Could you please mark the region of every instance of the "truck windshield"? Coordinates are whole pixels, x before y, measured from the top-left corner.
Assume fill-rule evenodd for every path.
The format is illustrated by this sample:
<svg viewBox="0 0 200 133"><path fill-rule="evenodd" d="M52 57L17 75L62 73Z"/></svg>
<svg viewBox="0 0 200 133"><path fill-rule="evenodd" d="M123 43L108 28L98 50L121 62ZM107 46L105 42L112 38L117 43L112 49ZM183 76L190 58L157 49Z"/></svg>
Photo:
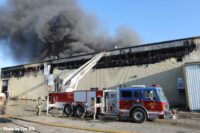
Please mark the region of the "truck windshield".
<svg viewBox="0 0 200 133"><path fill-rule="evenodd" d="M165 96L163 91L161 87L160 89L157 89L158 97L159 97L161 101L166 100L167 100L166 96Z"/></svg>

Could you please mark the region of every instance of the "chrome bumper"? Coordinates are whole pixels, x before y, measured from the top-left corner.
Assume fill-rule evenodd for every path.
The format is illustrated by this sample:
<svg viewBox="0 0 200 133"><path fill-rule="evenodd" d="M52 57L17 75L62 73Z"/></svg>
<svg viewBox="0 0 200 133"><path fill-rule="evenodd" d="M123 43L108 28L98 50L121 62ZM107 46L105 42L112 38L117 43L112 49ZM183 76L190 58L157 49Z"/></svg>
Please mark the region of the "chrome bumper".
<svg viewBox="0 0 200 133"><path fill-rule="evenodd" d="M163 115L163 119L172 119L173 115L171 111L172 110L167 110L169 111L165 111Z"/></svg>

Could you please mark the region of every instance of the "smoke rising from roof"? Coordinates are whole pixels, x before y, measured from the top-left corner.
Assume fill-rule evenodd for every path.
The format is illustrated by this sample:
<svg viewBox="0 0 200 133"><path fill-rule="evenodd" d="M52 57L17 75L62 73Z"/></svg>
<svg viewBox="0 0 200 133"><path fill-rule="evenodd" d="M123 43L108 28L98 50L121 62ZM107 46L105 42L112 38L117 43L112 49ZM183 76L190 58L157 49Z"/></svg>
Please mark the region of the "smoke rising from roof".
<svg viewBox="0 0 200 133"><path fill-rule="evenodd" d="M109 36L108 33L103 32L99 29L99 25L97 17L95 15L87 14L78 5L76 0L7 0L7 5L0 8L0 40L4 40L8 43L6 45L11 49L13 57L20 61L21 60L35 60L48 59L55 56L60 57L64 57L73 55L77 54L93 52L101 50L111 49L116 46L121 47L140 44L140 39L137 33L131 29L127 27L123 26L118 29L114 37Z"/></svg>

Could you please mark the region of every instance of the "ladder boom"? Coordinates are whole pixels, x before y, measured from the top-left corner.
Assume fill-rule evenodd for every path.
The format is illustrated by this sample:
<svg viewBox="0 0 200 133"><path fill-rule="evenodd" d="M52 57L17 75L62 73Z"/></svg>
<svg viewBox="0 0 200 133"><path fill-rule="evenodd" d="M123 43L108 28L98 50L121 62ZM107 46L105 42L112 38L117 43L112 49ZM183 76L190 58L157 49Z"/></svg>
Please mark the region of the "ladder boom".
<svg viewBox="0 0 200 133"><path fill-rule="evenodd" d="M79 68L73 72L63 80L63 82L62 86L64 87L64 91L69 92L73 91L77 89L77 87L79 80L83 78L97 63L105 54L105 52L102 52L98 54L94 57L88 61L83 65Z"/></svg>

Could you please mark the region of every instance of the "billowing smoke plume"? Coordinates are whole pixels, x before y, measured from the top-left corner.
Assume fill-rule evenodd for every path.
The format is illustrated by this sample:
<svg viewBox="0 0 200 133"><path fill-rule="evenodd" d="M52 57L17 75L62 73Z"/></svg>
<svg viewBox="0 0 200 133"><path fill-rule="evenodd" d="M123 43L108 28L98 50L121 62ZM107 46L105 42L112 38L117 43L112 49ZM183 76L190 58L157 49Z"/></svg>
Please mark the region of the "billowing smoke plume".
<svg viewBox="0 0 200 133"><path fill-rule="evenodd" d="M98 27L98 22L97 18L93 15L85 13L78 5L76 0L7 0L7 5L0 8L0 40L3 40L7 42L6 44L11 50L14 57L19 60L23 60L26 59L31 60L48 59L55 56L60 57L64 57L82 53L87 53L96 51L104 49L111 49L115 46L122 47L140 44L140 40L138 36L134 31L127 27L121 27L116 31L116 35L114 37L110 37L107 33L101 31Z"/></svg>

